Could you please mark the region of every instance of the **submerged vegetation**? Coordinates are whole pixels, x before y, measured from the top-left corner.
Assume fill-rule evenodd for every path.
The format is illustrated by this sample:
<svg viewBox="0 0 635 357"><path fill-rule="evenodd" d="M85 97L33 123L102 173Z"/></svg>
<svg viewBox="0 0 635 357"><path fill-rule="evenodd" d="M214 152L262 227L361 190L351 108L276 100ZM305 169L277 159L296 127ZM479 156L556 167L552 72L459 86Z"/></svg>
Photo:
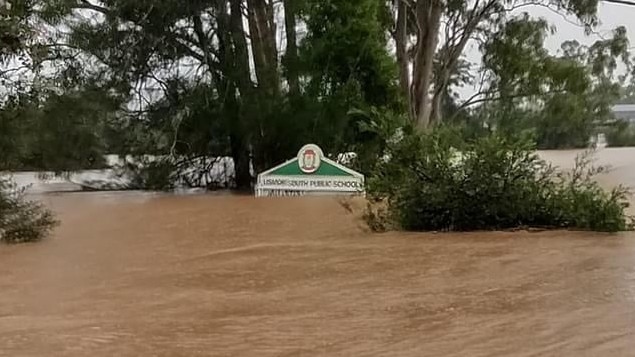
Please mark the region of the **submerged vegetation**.
<svg viewBox="0 0 635 357"><path fill-rule="evenodd" d="M0 242L9 243L22 243L38 241L45 237L57 223L54 218L51 212L39 203L27 199L24 194L24 189L19 189L16 185L9 177L0 175Z"/></svg>
<svg viewBox="0 0 635 357"><path fill-rule="evenodd" d="M630 193L624 186L608 191L599 186L595 176L607 169L593 166L590 152L577 158L573 171L559 171L539 158L535 150L535 142L526 138L511 138L494 134L471 141L457 140L452 130L441 129L425 134L411 136L389 148L390 159L380 165L368 184L371 201L365 218L373 230L398 229L421 231L456 231L508 229L522 227L588 230L614 232L632 229L633 219L626 214Z"/></svg>
<svg viewBox="0 0 635 357"><path fill-rule="evenodd" d="M530 140L492 135L456 146L458 140L447 131L439 130L410 137L390 147L390 159L379 166L369 185L371 200L366 216L369 226L376 231L394 228L419 231L456 231L506 229L524 227L590 230L612 232L632 229L633 220L626 213L630 193L623 186L607 191L600 187L594 176L606 169L593 167L590 153L577 158L574 169L569 172L558 171L540 159L535 150L535 143Z"/></svg>

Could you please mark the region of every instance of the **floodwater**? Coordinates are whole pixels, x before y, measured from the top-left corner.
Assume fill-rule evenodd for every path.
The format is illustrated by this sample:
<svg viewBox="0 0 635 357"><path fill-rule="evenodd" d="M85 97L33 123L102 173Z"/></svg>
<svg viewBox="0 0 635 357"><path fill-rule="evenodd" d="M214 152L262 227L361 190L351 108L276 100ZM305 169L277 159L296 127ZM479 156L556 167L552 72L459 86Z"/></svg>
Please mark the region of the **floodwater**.
<svg viewBox="0 0 635 357"><path fill-rule="evenodd" d="M184 196L134 193L75 193L44 196L43 200L57 212L62 223L51 238L36 244L0 247L0 356L574 356L635 356L635 234L606 234L562 232L511 232L456 234L367 233L359 219L332 198L256 199L248 196L198 195Z"/></svg>

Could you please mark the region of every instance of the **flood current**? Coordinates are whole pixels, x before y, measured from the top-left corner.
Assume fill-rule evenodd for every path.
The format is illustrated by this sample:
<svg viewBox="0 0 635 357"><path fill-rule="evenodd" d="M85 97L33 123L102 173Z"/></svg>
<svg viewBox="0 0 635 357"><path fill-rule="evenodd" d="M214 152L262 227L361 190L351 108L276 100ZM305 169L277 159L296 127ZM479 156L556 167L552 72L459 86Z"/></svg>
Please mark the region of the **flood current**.
<svg viewBox="0 0 635 357"><path fill-rule="evenodd" d="M56 212L62 223L50 238L35 244L0 247L0 356L521 356L635 356L635 233L607 234L566 232L490 232L457 234L369 233L356 215L345 210L334 197L262 199L228 195L173 195L129 192L50 194L39 197ZM603 179L604 184L635 184L635 153L628 150L598 157L614 165L614 171ZM549 158L565 167L575 154L560 151Z"/></svg>

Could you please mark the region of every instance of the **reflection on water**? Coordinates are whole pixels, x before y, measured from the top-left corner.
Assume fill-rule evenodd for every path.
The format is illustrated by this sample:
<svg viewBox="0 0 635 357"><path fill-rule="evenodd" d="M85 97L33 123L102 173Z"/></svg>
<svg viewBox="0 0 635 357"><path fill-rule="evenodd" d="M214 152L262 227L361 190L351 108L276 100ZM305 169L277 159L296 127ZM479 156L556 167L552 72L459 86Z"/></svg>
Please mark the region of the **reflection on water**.
<svg viewBox="0 0 635 357"><path fill-rule="evenodd" d="M85 193L47 196L44 200L57 211L63 223L52 238L34 245L0 246L0 355L129 356L499 356L632 356L635 349L635 237L630 234L609 235L561 232L529 233L419 234L392 233L375 236L364 231L360 222L329 198L259 199L243 196L176 195L129 193Z"/></svg>

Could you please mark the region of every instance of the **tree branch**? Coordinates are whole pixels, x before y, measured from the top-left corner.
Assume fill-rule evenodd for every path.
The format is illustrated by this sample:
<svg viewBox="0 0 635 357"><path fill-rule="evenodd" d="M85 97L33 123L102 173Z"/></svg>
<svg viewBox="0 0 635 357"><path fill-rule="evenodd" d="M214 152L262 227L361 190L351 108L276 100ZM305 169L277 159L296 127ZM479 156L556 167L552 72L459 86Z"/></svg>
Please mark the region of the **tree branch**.
<svg viewBox="0 0 635 357"><path fill-rule="evenodd" d="M4 70L0 70L0 77L2 77L10 73L12 73L20 71L26 69L30 69L30 66L24 65L26 66L21 66Z"/></svg>
<svg viewBox="0 0 635 357"><path fill-rule="evenodd" d="M495 97L487 97L476 99L479 96L490 94L493 94L486 91L483 91L475 94L469 99L460 106L457 110L457 113L467 108L476 104L491 101L496 101L506 99L512 99L528 97L537 96L545 96L553 94L565 93L568 90L564 89L557 90L549 91L537 93L518 93L510 95L499 95Z"/></svg>
<svg viewBox="0 0 635 357"><path fill-rule="evenodd" d="M77 4L72 7L75 9L86 9L98 12L106 15L110 14L110 10L104 7L99 6L91 3L87 0L80 0L80 3Z"/></svg>
<svg viewBox="0 0 635 357"><path fill-rule="evenodd" d="M199 46L203 52L203 57L204 61L207 65L210 71L212 70L213 59L211 58L208 38L203 28L202 20L199 14L195 16L193 16L194 30L197 36L198 40Z"/></svg>
<svg viewBox="0 0 635 357"><path fill-rule="evenodd" d="M635 6L635 2L622 0L603 0L604 2L617 4L631 6Z"/></svg>

